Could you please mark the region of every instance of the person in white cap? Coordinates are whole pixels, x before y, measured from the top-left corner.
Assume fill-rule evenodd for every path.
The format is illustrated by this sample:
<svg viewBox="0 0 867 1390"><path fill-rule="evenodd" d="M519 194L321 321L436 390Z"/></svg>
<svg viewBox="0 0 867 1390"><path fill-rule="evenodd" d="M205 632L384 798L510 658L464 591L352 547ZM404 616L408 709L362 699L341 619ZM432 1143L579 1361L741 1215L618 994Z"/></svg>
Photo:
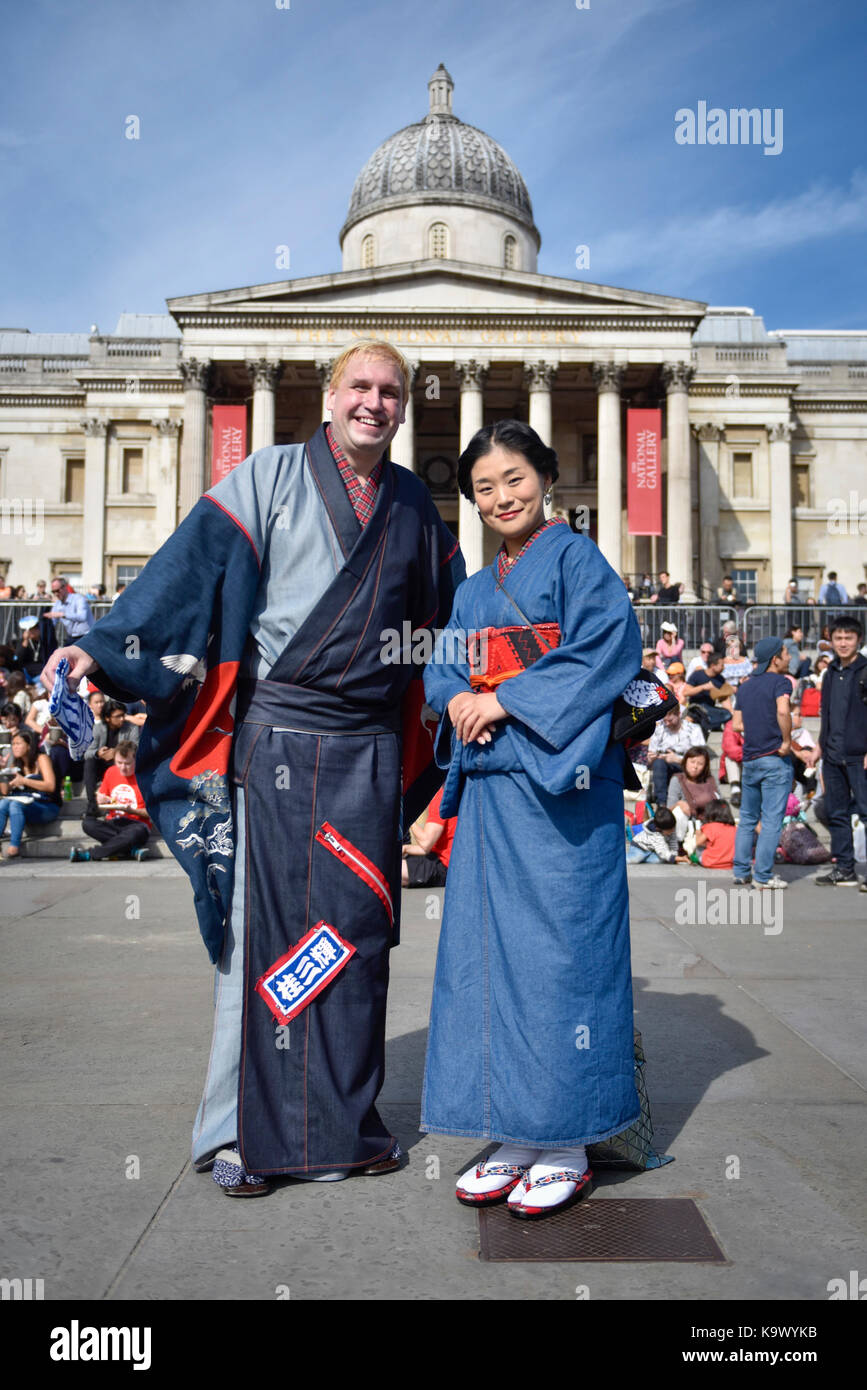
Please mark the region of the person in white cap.
<svg viewBox="0 0 867 1390"><path fill-rule="evenodd" d="M661 626L662 636L656 644L656 650L665 669L674 661L680 661L684 647L684 639L677 636L677 626L672 622L664 622Z"/></svg>

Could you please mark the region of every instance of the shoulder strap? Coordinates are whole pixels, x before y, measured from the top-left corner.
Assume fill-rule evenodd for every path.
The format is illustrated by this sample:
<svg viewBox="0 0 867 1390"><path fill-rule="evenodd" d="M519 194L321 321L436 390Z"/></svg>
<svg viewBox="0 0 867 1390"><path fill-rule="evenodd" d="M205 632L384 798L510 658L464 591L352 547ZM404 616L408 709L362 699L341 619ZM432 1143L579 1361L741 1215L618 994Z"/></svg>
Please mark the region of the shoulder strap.
<svg viewBox="0 0 867 1390"><path fill-rule="evenodd" d="M543 637L535 626L526 616L515 600L506 588L502 580L498 577L496 582L497 588L501 589L504 595L516 610L525 625L533 631L542 645L549 650L554 650L550 643Z"/></svg>

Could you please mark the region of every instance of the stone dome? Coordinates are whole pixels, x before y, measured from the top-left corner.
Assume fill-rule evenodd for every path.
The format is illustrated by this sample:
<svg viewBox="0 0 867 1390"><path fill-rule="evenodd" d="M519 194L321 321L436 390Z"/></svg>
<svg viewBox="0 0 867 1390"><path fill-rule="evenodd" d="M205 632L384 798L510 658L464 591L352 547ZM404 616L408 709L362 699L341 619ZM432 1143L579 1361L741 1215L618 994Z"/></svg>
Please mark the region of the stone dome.
<svg viewBox="0 0 867 1390"><path fill-rule="evenodd" d="M534 223L530 198L520 171L499 144L484 132L459 120L451 111L454 82L442 64L429 82L430 110L422 121L406 126L383 142L366 162L355 181L347 217L340 234L341 244L350 228L372 214L412 205L435 204L463 205L504 214L526 227L539 247L541 239Z"/></svg>

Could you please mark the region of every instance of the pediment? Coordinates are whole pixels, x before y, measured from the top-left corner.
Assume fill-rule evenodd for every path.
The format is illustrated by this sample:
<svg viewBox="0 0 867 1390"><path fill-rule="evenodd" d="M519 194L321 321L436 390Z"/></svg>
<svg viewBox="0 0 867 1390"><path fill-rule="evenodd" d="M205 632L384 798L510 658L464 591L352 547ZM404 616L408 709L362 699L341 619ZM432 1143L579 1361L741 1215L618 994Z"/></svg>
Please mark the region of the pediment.
<svg viewBox="0 0 867 1390"><path fill-rule="evenodd" d="M626 315L634 313L699 321L708 307L702 302L562 278L458 262L427 260L277 282L175 298L167 301L170 312L181 320L188 314L227 313L283 314L295 308L299 313L375 309L414 311L553 312Z"/></svg>

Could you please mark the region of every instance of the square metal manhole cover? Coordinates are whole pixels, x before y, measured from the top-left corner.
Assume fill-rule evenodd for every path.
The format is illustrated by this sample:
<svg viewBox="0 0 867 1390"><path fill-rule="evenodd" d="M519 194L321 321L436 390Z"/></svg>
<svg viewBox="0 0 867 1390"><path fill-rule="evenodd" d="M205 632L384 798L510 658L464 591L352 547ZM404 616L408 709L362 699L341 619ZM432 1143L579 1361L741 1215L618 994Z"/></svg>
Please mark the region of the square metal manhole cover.
<svg viewBox="0 0 867 1390"><path fill-rule="evenodd" d="M487 1261L610 1262L692 1262L727 1263L696 1203L690 1198L630 1199L607 1198L583 1201L558 1214L536 1221L523 1221L509 1214L505 1204L479 1211L480 1259Z"/></svg>

